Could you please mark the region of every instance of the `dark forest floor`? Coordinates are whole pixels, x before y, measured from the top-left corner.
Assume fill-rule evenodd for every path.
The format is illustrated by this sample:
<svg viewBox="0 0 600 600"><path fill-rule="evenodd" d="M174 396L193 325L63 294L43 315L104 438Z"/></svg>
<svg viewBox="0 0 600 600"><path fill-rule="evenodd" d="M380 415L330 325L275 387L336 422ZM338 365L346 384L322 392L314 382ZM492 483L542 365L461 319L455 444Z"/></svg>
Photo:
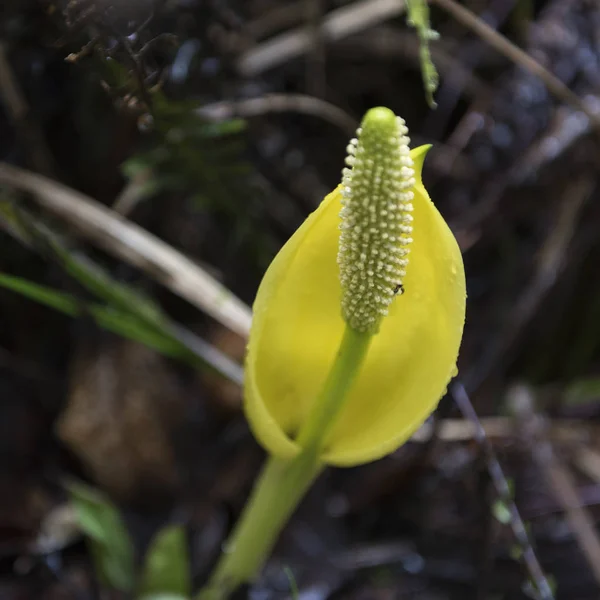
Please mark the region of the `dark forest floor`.
<svg viewBox="0 0 600 600"><path fill-rule="evenodd" d="M536 598L522 545L513 533L509 499L498 497L490 447L498 458L538 560L560 599L589 600L600 598L600 546L595 528L600 496L600 212L598 132L581 109L552 94L542 81L498 52L434 2L432 24L442 37L431 46L441 79L435 111L425 101L418 59L418 38L391 1L140 0L115 8L109 0L5 0L0 8L0 160L51 177L114 209L193 259L249 306L269 260L339 179L347 141L364 112L374 105L388 106L407 120L414 144L433 143L423 178L432 198L450 224L463 250L468 286L468 318L459 364L461 388L452 387L425 431L388 458L360 468L328 471L316 484L283 535L262 579L250 593L253 599L290 597L286 565L293 571L302 600L418 598L422 600ZM85 307L74 320L13 292L0 289L0 600L123 598L97 584L86 547L72 521L61 481L68 476L80 478L107 492L122 509L140 556L157 528L169 522L183 523L188 533L195 585L201 585L243 503L264 457L242 418L240 387L183 359L169 358L99 327ZM125 259L75 221L43 206L33 195L3 184L0 188L0 271L70 294L84 307L94 296L68 272L38 227L58 233L69 250L101 264L114 280L140 289L177 323L241 364L245 341L163 284L168 277ZM464 4L550 71L593 112L600 116L600 6L593 0L468 0ZM489 446L479 442L461 390L465 389L488 434ZM351 7L359 25L350 31L330 26ZM308 39L308 47L294 54L296 40Z"/></svg>

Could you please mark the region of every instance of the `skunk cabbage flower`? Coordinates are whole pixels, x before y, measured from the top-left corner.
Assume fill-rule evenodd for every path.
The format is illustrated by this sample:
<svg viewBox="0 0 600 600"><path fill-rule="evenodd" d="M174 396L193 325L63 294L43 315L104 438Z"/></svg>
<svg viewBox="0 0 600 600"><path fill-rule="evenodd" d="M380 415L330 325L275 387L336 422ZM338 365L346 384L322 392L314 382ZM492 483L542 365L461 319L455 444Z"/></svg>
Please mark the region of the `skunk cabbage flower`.
<svg viewBox="0 0 600 600"><path fill-rule="evenodd" d="M465 315L465 276L460 250L450 229L430 199L421 181L421 170L428 146L409 151L404 122L387 109L377 108L367 112L356 139L350 142L341 185L326 197L278 253L265 274L256 297L246 363L245 408L253 433L273 456L290 460L302 450L295 438L320 391L334 361L346 327L372 335L366 354L341 411L327 435L319 459L327 465L350 466L375 460L397 449L431 414L455 373Z"/></svg>

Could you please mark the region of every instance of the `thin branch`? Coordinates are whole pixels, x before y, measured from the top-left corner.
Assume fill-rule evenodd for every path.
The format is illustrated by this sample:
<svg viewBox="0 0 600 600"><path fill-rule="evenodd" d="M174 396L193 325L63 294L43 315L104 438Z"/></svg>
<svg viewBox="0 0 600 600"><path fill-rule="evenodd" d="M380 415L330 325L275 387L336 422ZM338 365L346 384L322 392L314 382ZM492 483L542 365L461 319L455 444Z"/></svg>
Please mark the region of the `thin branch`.
<svg viewBox="0 0 600 600"><path fill-rule="evenodd" d="M269 35L274 31L284 29L302 21L305 15L305 4L304 0L297 0L294 2L287 2L281 5L276 5L266 13L258 15L254 20L250 21L244 25L244 33L254 40L259 40Z"/></svg>
<svg viewBox="0 0 600 600"><path fill-rule="evenodd" d="M600 453L588 443L579 447L573 459L575 465L581 473L585 474L586 476L597 484L600 483Z"/></svg>
<svg viewBox="0 0 600 600"><path fill-rule="evenodd" d="M523 554L523 560L528 572L540 595L541 600L554 600L554 595L551 587L531 544L526 528L512 497L510 488L499 462L477 415L466 390L460 381L455 381L450 387L451 395L465 418L469 420L474 424L476 431L475 438L484 453L489 473L499 498L506 506L510 513L510 526Z"/></svg>
<svg viewBox="0 0 600 600"><path fill-rule="evenodd" d="M123 188L115 200L112 207L115 212L125 216L129 215L137 205L147 194L147 185L154 175L151 168L147 167L137 172Z"/></svg>
<svg viewBox="0 0 600 600"><path fill-rule="evenodd" d="M321 28L322 36L325 41L334 41L364 30L403 13L405 9L404 0L360 0L347 6L342 7L328 13L322 21ZM310 51L312 38L305 26L282 34L247 51L238 59L237 68L241 75L251 77L289 61Z"/></svg>
<svg viewBox="0 0 600 600"><path fill-rule="evenodd" d="M560 461L547 437L545 420L535 412L533 394L529 388L522 385L512 387L509 397L510 407L520 419L523 429L523 438L527 443L535 461L541 469L556 498L564 510L570 527L581 549L596 580L600 585L600 539L595 528L595 523L587 509L581 503L572 476L566 466Z"/></svg>
<svg viewBox="0 0 600 600"><path fill-rule="evenodd" d="M347 135L354 136L358 121L340 108L328 102L315 97L301 94L269 94L260 97L236 101L224 101L204 106L196 110L198 115L208 120L215 121L222 121L237 117L248 118L263 115L269 113L277 113L294 112L318 117L329 122L339 128Z"/></svg>
<svg viewBox="0 0 600 600"><path fill-rule="evenodd" d="M549 424L549 432L552 439L564 444L587 444L600 433L598 428L590 427L588 422L583 420L563 419L553 419ZM443 442L463 442L476 439L478 426L467 418L446 418L437 420L437 437ZM479 419L488 440L507 440L516 436L513 418L492 416ZM427 422L413 434L410 441L419 443L428 442L434 430L434 423ZM600 465L597 471L600 482Z"/></svg>
<svg viewBox="0 0 600 600"><path fill-rule="evenodd" d="M551 93L564 102L572 105L588 117L600 133L600 114L593 112L585 102L568 88L565 84L533 58L487 24L466 8L460 5L454 0L431 0L448 12L457 20L483 39L500 53L513 62L540 78Z"/></svg>
<svg viewBox="0 0 600 600"><path fill-rule="evenodd" d="M28 192L32 195L36 202L77 229L81 233L110 253L143 270L164 285L229 328L243 336L248 336L251 319L251 309L195 263L158 238L87 196L45 177L0 162L0 184Z"/></svg>
<svg viewBox="0 0 600 600"><path fill-rule="evenodd" d="M123 47L132 67L132 71L137 82L138 92L148 111L152 111L152 97L146 85L146 76L143 64L142 63L134 51L131 44L127 38L123 36L118 36L118 38Z"/></svg>

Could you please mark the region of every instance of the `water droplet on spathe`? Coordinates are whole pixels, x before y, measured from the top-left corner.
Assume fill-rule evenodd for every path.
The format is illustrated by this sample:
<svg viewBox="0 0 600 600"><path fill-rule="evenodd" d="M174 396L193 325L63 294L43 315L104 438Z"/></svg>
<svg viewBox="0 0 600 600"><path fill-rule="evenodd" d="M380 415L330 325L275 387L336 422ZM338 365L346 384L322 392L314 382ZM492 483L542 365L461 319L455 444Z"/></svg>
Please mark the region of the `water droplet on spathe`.
<svg viewBox="0 0 600 600"><path fill-rule="evenodd" d="M230 542L223 542L221 546L221 550L223 554L231 554L234 550L236 545Z"/></svg>

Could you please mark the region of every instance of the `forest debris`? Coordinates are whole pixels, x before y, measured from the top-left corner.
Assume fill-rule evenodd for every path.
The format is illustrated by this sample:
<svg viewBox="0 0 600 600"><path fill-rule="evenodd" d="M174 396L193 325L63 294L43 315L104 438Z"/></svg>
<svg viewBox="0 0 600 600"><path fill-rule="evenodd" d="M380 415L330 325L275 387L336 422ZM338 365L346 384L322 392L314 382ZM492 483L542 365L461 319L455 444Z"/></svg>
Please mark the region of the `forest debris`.
<svg viewBox="0 0 600 600"><path fill-rule="evenodd" d="M487 465L490 477L500 501L504 504L509 514L508 522L522 553L522 559L534 584L543 600L554 600L554 592L534 550L530 540L530 536L514 501L512 492L501 466L488 439L464 386L461 382L457 381L452 384L451 391L454 400L465 417L472 421L476 428L476 438L480 446Z"/></svg>
<svg viewBox="0 0 600 600"><path fill-rule="evenodd" d="M600 132L600 117L588 108L587 104L557 77L529 54L519 48L504 36L496 31L470 11L453 0L435 0L435 2L464 25L473 31L499 52L524 69L541 79L553 95L587 115L596 129Z"/></svg>
<svg viewBox="0 0 600 600"><path fill-rule="evenodd" d="M523 439L527 441L534 459L544 474L548 484L557 499L564 509L571 531L577 540L595 578L600 584L600 538L595 528L595 523L589 512L580 501L574 480L566 465L562 462L547 439L545 419L535 412L535 402L531 389L524 385L516 385L508 392L508 399L511 408L520 419L521 423Z"/></svg>
<svg viewBox="0 0 600 600"><path fill-rule="evenodd" d="M75 509L71 503L65 503L56 506L49 511L41 522L38 535L32 546L32 552L42 554L51 553L62 549L79 539L82 535Z"/></svg>
<svg viewBox="0 0 600 600"><path fill-rule="evenodd" d="M138 500L146 489L153 489L162 494L172 492L177 482L174 453L169 437L178 420L180 410L176 385L163 360L155 353L142 345L122 340L116 340L90 352L83 352L75 359L72 370L70 394L65 408L56 426L57 435L80 459L96 483L116 498L127 501Z"/></svg>
<svg viewBox="0 0 600 600"><path fill-rule="evenodd" d="M588 443L595 435L593 430L586 421L567 419L562 420L554 419L549 424L552 437L563 443ZM440 421L437 433L438 438L445 442L463 442L475 439L477 429L475 424L465 419L455 419L449 418ZM509 417L493 417L482 417L480 421L487 437L493 439L511 438L517 436L518 432L513 419ZM411 441L418 442L425 442L429 439L434 427L431 422L427 422L412 436Z"/></svg>
<svg viewBox="0 0 600 600"><path fill-rule="evenodd" d="M573 460L575 465L578 467L581 472L597 483L600 483L600 452L590 447L581 447L576 454Z"/></svg>

